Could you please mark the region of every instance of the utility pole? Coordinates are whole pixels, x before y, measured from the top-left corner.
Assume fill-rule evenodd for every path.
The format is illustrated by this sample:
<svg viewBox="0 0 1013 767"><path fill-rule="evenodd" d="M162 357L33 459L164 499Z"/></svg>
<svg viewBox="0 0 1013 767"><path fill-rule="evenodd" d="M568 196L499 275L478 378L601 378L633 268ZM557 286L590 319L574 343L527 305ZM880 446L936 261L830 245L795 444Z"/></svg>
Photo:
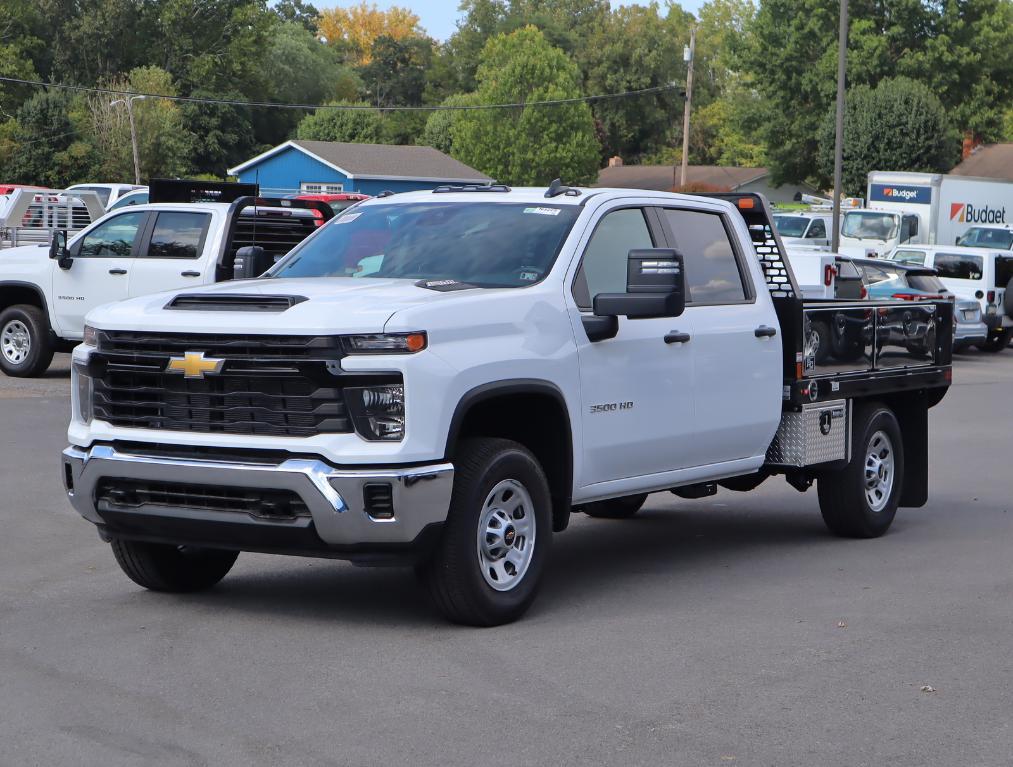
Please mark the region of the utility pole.
<svg viewBox="0 0 1013 767"><path fill-rule="evenodd" d="M832 224L832 252L838 253L840 237L844 123L844 110L848 29L848 0L840 0L839 43L835 137L834 178Z"/></svg>
<svg viewBox="0 0 1013 767"><path fill-rule="evenodd" d="M122 103L126 104L130 129L134 172L134 183L140 185L141 181L138 143L132 104L136 100L143 100L147 97L143 95L136 95L123 99L119 99L110 103L110 106L115 106Z"/></svg>
<svg viewBox="0 0 1013 767"><path fill-rule="evenodd" d="M686 86L686 95L684 109L683 141L680 186L685 187L687 180L687 174L689 139L689 133L695 52L695 39L696 29L692 26L689 46L684 48L684 61L688 62L688 66Z"/></svg>

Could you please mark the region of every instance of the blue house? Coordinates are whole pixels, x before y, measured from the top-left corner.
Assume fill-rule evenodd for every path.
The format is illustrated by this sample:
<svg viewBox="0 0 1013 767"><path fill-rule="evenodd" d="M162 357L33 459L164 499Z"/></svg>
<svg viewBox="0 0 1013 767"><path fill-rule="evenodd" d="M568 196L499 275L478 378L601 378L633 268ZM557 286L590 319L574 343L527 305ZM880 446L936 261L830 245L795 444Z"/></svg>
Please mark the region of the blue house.
<svg viewBox="0 0 1013 767"><path fill-rule="evenodd" d="M362 144L299 140L290 140L227 171L244 183L258 183L263 193L332 193L351 192L375 195L386 190L397 192L431 189L447 183L483 183L491 180L474 169L433 148L424 146Z"/></svg>

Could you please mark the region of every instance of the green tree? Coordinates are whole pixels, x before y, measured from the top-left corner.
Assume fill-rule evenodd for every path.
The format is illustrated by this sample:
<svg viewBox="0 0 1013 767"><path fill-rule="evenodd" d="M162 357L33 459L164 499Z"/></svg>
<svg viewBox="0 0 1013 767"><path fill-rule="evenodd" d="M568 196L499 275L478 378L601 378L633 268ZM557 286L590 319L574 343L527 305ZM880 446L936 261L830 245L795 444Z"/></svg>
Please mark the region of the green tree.
<svg viewBox="0 0 1013 767"><path fill-rule="evenodd" d="M316 33L317 25L320 14L316 7L303 0L279 0L273 7L273 12L284 21L297 23L312 33Z"/></svg>
<svg viewBox="0 0 1013 767"><path fill-rule="evenodd" d="M617 8L598 30L589 49L586 91L591 94L615 93L684 83L686 70L682 55L683 41L673 32L672 25L659 14L657 5L645 6L634 5ZM681 126L682 90L667 90L655 94L627 98L603 100L592 105L605 158L618 154L628 162L638 162L644 156L672 145L675 138L674 126Z"/></svg>
<svg viewBox="0 0 1013 767"><path fill-rule="evenodd" d="M425 37L413 36L400 39L388 36L380 36L372 43L370 62L360 68L359 72L368 101L378 107L391 106L417 106L422 104L426 85L426 73L432 61L434 45L432 40Z"/></svg>
<svg viewBox="0 0 1013 767"><path fill-rule="evenodd" d="M227 169L252 156L257 146L249 108L237 106L188 102L181 105L181 115L185 133L190 137L191 144L189 158L191 168L200 173L210 174L218 178L224 178ZM190 95L198 97L242 100L242 94L236 92L222 93L207 91L196 91Z"/></svg>
<svg viewBox="0 0 1013 767"><path fill-rule="evenodd" d="M308 115L299 123L296 133L298 139L359 143L380 143L383 134L381 113L362 103L346 103L336 104L336 106L344 106L367 107L360 109L320 109Z"/></svg>
<svg viewBox="0 0 1013 767"><path fill-rule="evenodd" d="M572 103L565 105L517 108L505 113L500 110L477 110L465 112L452 126L452 142L456 157L505 183L522 185L543 184L559 176L571 183L589 183L596 177L600 149L595 136L592 114L586 103ZM540 31L532 26L492 38L483 51L478 72L477 102L486 104L513 103L575 98L581 96L578 67L561 51L551 46Z"/></svg>
<svg viewBox="0 0 1013 767"><path fill-rule="evenodd" d="M1002 135L1002 107L1013 99L1013 60L995 52L1013 50L1013 4L1008 0L973 0L925 3L918 0L852 0L850 10L853 21L849 38L848 85L875 85L883 79L903 75L927 84L954 119L958 130L974 132L989 141ZM823 116L835 99L838 0L762 0L741 61L768 105L763 131L775 182L803 180L817 175L817 135Z"/></svg>
<svg viewBox="0 0 1013 767"><path fill-rule="evenodd" d="M73 98L60 91L42 91L29 98L17 112L15 124L8 137L14 148L0 172L13 183L34 184L59 188L78 181L86 180L94 170L96 157L91 145L83 138L83 126L75 113L78 107Z"/></svg>
<svg viewBox="0 0 1013 767"><path fill-rule="evenodd" d="M843 152L844 166L843 184L846 193L861 196L865 190L868 173L873 170L944 172L950 169L959 155L959 140L940 101L926 85L906 78L882 80L875 88L865 85L856 86L848 90L845 101L844 142ZM835 112L832 107L825 115L819 131L819 172L825 178L832 177L834 162Z"/></svg>
<svg viewBox="0 0 1013 767"><path fill-rule="evenodd" d="M460 110L439 110L431 113L427 120L419 142L424 145L433 147L447 154L453 154L453 132L454 126L461 118L464 112ZM477 97L473 94L456 94L449 97L442 102L442 106L455 107L471 105L477 103Z"/></svg>

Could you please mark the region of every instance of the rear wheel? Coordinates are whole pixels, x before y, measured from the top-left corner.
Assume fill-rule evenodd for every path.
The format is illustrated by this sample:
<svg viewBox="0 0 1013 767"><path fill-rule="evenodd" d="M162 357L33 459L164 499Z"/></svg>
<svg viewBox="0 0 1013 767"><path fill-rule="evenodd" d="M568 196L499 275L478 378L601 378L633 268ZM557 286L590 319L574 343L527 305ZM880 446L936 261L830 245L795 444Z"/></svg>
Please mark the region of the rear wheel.
<svg viewBox="0 0 1013 767"><path fill-rule="evenodd" d="M828 528L835 534L846 537L869 538L881 536L890 528L897 510L904 482L904 450L899 426L894 413L884 406L872 404L858 409L854 418L853 428L854 440L852 458L843 469L823 474L818 480L818 491L821 513Z"/></svg>
<svg viewBox="0 0 1013 767"><path fill-rule="evenodd" d="M590 503L583 505L582 509L589 517L612 519L626 519L635 515L643 506L647 498L647 493L628 496Z"/></svg>
<svg viewBox="0 0 1013 767"><path fill-rule="evenodd" d="M996 353L1003 351L1009 344L1013 329L1009 328L1005 328L997 332L993 332L983 344L978 344L979 348L987 352Z"/></svg>
<svg viewBox="0 0 1013 767"><path fill-rule="evenodd" d="M476 626L492 626L509 622L521 616L534 600L550 549L552 528L550 492L545 474L534 456L522 444L499 438L479 438L465 441L458 452L451 505L440 542L432 557L417 570L438 609L451 621Z"/></svg>
<svg viewBox="0 0 1013 767"><path fill-rule="evenodd" d="M137 584L149 590L165 592L192 592L205 590L214 586L230 571L238 556L238 552L232 551L121 540L112 540L111 546L117 562L126 575Z"/></svg>
<svg viewBox="0 0 1013 767"><path fill-rule="evenodd" d="M45 314L40 308L30 305L14 305L0 313L0 366L6 375L13 377L34 377L42 374L49 367L54 351Z"/></svg>

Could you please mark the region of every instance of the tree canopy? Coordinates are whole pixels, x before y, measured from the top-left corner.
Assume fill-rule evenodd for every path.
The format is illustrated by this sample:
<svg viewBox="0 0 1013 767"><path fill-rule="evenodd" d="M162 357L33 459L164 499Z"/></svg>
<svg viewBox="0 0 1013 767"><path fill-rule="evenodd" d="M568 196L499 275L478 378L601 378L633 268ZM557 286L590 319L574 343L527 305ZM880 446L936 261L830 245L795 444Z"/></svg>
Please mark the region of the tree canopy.
<svg viewBox="0 0 1013 767"><path fill-rule="evenodd" d="M689 161L698 164L768 165L777 181L827 183L825 121L835 102L838 0L707 0L692 14L675 0L611 3L607 0L463 0L457 28L444 42L430 38L411 9L365 3L339 9L304 0L0 0L0 77L136 92L282 104L362 104L372 110L356 112L145 100L136 102L143 173L222 174L230 167L291 137L434 145L494 177L524 182L560 174L569 182L586 181L615 154L628 163L678 163L681 159L685 44L696 27L696 49ZM850 0L848 87L861 104L889 80L885 93L934 94L948 129L920 155L881 155L875 162L885 169L948 168L964 134L984 141L1013 140L1013 32L1013 0ZM0 179L62 185L85 180L130 180L133 176L124 111L108 93L65 92L0 81ZM477 111L414 111L443 104L460 106L644 91L648 93L554 107ZM877 119L862 124L888 145L889 120Z"/></svg>

